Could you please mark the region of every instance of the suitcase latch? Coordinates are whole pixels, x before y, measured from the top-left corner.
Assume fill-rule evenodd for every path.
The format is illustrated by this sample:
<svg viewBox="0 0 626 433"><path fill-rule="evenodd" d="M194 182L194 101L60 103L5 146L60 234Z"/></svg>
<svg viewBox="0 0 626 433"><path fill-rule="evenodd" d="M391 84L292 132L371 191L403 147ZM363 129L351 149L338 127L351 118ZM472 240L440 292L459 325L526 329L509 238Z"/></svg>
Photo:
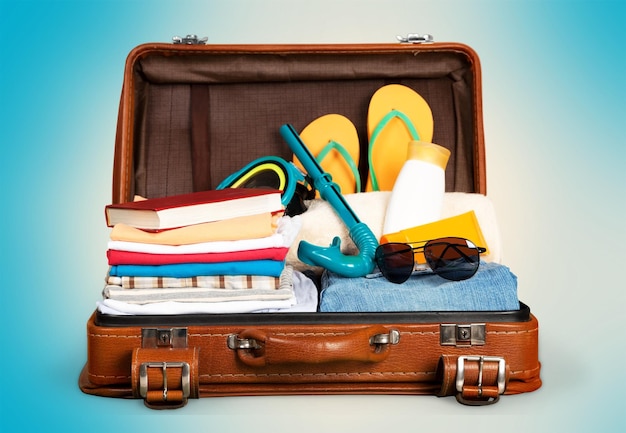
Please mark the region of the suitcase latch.
<svg viewBox="0 0 626 433"><path fill-rule="evenodd" d="M142 348L187 348L187 328L142 328Z"/></svg>
<svg viewBox="0 0 626 433"><path fill-rule="evenodd" d="M196 35L191 34L184 37L176 36L175 35L172 39L172 43L174 44L197 45L204 45L208 41L208 37L200 38Z"/></svg>
<svg viewBox="0 0 626 433"><path fill-rule="evenodd" d="M425 34L421 35L413 33L409 33L406 37L404 36L396 36L397 40L401 43L410 43L414 44L425 43L430 43L434 42L434 37L429 34Z"/></svg>
<svg viewBox="0 0 626 433"><path fill-rule="evenodd" d="M440 324L440 344L443 346L453 346L460 347L483 345L485 344L485 339L486 335L484 322L479 324Z"/></svg>

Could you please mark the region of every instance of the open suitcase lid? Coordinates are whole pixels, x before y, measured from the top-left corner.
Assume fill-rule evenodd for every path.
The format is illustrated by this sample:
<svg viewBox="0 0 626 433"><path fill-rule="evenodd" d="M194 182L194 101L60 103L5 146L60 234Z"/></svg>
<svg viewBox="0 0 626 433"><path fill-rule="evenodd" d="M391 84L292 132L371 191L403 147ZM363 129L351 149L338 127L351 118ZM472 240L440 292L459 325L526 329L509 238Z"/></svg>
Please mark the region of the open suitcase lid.
<svg viewBox="0 0 626 433"><path fill-rule="evenodd" d="M457 43L326 45L195 45L154 43L139 45L127 57L119 112L114 161L112 201L116 203L130 200L137 194L147 197L158 197L214 188L221 181L247 163L262 156L273 155L291 160L291 152L280 136L279 127L287 122L300 130L315 118L330 113L340 113L353 121L360 138L362 155L367 154L368 139L366 126L367 108L372 94L381 86L396 83L411 87L426 99L432 109L435 127L433 141L451 150L446 177L447 191L486 193L486 177L481 87L481 72L478 56L470 47ZM362 158L360 172L367 173L367 158Z"/></svg>

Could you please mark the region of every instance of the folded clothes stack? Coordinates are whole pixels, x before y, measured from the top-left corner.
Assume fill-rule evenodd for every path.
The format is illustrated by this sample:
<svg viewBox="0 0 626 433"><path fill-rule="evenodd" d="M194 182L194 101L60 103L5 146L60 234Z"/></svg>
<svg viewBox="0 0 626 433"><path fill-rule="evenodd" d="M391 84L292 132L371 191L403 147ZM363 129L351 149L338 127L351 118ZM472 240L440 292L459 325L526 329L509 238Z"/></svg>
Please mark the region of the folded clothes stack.
<svg viewBox="0 0 626 433"><path fill-rule="evenodd" d="M112 227L107 252L109 270L103 292L103 300L97 304L100 311L109 314L174 314L239 313L263 310L291 310L299 304L301 309L310 297L316 303L317 292L313 283L286 264L286 256L299 228L296 220L275 212L265 212L256 214L185 226L159 231L149 231L118 222ZM296 296L296 282L300 293Z"/></svg>

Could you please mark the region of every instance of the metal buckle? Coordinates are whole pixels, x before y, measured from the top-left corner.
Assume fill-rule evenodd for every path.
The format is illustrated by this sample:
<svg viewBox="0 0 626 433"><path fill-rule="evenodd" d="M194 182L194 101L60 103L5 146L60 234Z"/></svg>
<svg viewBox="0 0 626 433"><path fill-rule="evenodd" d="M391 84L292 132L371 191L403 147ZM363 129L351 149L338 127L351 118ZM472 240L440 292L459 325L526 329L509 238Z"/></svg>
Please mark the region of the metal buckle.
<svg viewBox="0 0 626 433"><path fill-rule="evenodd" d="M464 404L471 405L484 405L496 403L499 399L499 395L504 393L506 386L506 363L505 359L501 357L479 356L459 356L457 360L456 388L458 401ZM479 373L477 386L479 397L482 397L482 388L483 370L485 362L498 362L497 384L498 397L493 399L481 400L467 400L462 397L463 388L465 384L465 361L473 361L479 363Z"/></svg>
<svg viewBox="0 0 626 433"><path fill-rule="evenodd" d="M142 398L146 398L148 391L148 368L159 368L162 370L163 384L163 401L167 401L168 388L167 377L167 368L181 368L181 386L183 394L183 399L189 398L190 392L190 368L188 363L184 362L145 362L140 365L139 378L139 393Z"/></svg>

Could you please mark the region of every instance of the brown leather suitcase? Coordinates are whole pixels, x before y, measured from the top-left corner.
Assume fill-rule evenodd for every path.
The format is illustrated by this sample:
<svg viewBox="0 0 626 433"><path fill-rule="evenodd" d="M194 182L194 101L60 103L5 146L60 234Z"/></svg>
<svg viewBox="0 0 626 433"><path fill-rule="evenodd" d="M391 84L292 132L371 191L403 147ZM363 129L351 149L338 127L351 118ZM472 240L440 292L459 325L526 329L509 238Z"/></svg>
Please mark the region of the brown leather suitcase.
<svg viewBox="0 0 626 433"><path fill-rule="evenodd" d="M112 200L117 203L131 200L133 196L158 197L214 188L220 181L254 158L272 154L291 160L292 154L278 133L279 126L290 122L298 131L315 117L331 112L342 113L356 124L360 137L368 136L364 129L367 103L374 90L385 84L400 83L419 91L431 105L435 122L434 141L452 150L451 164L446 172L446 190L486 194L486 175L481 96L481 72L478 56L471 48L459 43L413 43L350 45L205 45L190 39L181 44L143 44L130 52L125 67L115 148ZM189 398L236 395L361 393L455 395L461 403L476 405L495 403L501 395L533 391L541 386L538 352L538 321L521 301L519 310L478 312L281 313L120 316L94 312L87 324L88 359L78 382L83 392L94 395L143 399L149 408L171 408L183 406ZM361 153L366 154L367 142L363 139ZM361 172L367 172L366 161L361 163Z"/></svg>

